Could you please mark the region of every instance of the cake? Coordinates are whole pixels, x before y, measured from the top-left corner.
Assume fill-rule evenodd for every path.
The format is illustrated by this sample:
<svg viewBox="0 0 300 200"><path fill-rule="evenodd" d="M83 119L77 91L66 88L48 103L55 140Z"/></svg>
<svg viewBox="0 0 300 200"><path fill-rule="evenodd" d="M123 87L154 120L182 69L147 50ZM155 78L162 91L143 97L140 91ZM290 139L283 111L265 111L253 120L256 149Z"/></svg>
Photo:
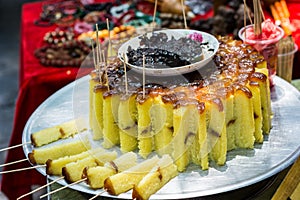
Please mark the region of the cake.
<svg viewBox="0 0 300 200"><path fill-rule="evenodd" d="M85 138L81 139L78 139L61 143L50 146L37 148L28 154L28 158L31 163L34 164L44 164L46 163L48 159L54 160L65 156L69 156L84 152L92 148L91 147L90 141Z"/></svg>
<svg viewBox="0 0 300 200"><path fill-rule="evenodd" d="M49 127L45 129L40 130L31 134L31 140L32 144L36 147L39 147L57 141L61 139L65 139L71 137L87 129L84 123L83 119L74 119L55 126Z"/></svg>
<svg viewBox="0 0 300 200"><path fill-rule="evenodd" d="M99 152L94 154L92 154L82 159L72 162L66 164L62 169L62 174L65 178L66 181L70 183L78 181L82 179L82 175L85 168L87 167L91 167L102 166L107 162L109 162L117 158L117 152L113 151L107 151L103 152Z"/></svg>
<svg viewBox="0 0 300 200"><path fill-rule="evenodd" d="M120 148L122 152L127 152L134 151L137 147L138 142L137 139L137 134L138 132L136 124L137 124L137 107L135 101L136 95L134 94L132 95L126 95L121 98L118 110L118 120L120 139Z"/></svg>
<svg viewBox="0 0 300 200"><path fill-rule="evenodd" d="M143 177L143 178L139 183L134 186L132 194L132 199L142 200L147 199L149 199L151 195L155 193L160 189L168 182L178 174L177 167L173 162L172 158L169 155L165 155L158 161L157 166L153 167L151 171Z"/></svg>
<svg viewBox="0 0 300 200"><path fill-rule="evenodd" d="M57 159L48 159L46 163L46 173L49 175L56 175L61 176L62 174L62 168L66 166L68 163L75 162L79 160L83 159L91 155L93 155L97 153L104 152L104 149L101 147L97 147L99 148L94 148L87 151L85 151L81 153L69 156L62 157Z"/></svg>
<svg viewBox="0 0 300 200"><path fill-rule="evenodd" d="M158 156L152 156L154 157L145 160L132 167L127 170L124 171L113 175L104 180L104 188L109 194L114 195L118 195L127 191L131 189L136 185L142 180L144 176L150 172L152 168L156 166L159 160Z"/></svg>
<svg viewBox="0 0 300 200"><path fill-rule="evenodd" d="M85 168L83 173L84 175L83 176L87 178L87 182L90 186L91 188L95 189L102 188L104 185L104 180L109 177L115 174L126 170L136 165L137 163L137 156L136 154L132 152L128 152L113 160L104 164L104 166L88 167Z"/></svg>
<svg viewBox="0 0 300 200"><path fill-rule="evenodd" d="M205 77L192 74L188 82L182 82L175 76L156 84L155 77L147 77L145 85L143 87L141 75L133 72L131 77L128 77L128 91L125 90L124 69L123 63L117 59L108 63L108 80L101 82L90 81L91 96L98 95L98 88L106 88L100 90L104 100L90 106L90 120L92 131L97 132L97 127L102 125L97 123L93 116L96 109L103 110L102 121L103 119L103 140L100 136L95 138L103 141L103 148L109 148L120 145L122 152L136 151L144 158L148 158L150 154L155 153L162 155L168 154L173 158L179 172L186 170L190 163L194 163L204 170L209 168L212 161L218 165L225 165L227 152L238 148L247 149L253 149L256 142L262 144L265 134L269 134L271 127L271 111L270 90L266 62L263 57L255 49L239 40L235 40L229 37L218 37L219 49L212 59L216 70L208 72ZM98 69L91 73L92 80L96 80L95 75L103 76L104 71Z"/></svg>

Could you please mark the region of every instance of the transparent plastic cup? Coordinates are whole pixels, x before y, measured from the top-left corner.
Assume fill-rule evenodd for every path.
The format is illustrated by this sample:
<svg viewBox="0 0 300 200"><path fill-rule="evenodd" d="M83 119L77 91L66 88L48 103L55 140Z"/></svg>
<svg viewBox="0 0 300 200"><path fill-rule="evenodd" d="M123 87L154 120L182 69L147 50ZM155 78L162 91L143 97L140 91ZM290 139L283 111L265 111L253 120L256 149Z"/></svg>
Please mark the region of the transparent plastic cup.
<svg viewBox="0 0 300 200"><path fill-rule="evenodd" d="M276 37L271 39L251 39L247 38L247 34L245 39L245 30L254 28L252 24L247 26L240 29L238 34L240 39L244 41L246 43L251 45L252 46L259 52L263 55L267 63L267 66L269 73L270 86L274 86L273 79L273 78L276 74L277 65L278 51L278 45L277 45L279 41L284 35L284 31L280 27L276 27Z"/></svg>
<svg viewBox="0 0 300 200"><path fill-rule="evenodd" d="M292 78L293 65L294 57L294 56L298 49L298 47L295 43L294 49L292 51L280 54L278 54L277 70L277 75L289 82L291 82Z"/></svg>

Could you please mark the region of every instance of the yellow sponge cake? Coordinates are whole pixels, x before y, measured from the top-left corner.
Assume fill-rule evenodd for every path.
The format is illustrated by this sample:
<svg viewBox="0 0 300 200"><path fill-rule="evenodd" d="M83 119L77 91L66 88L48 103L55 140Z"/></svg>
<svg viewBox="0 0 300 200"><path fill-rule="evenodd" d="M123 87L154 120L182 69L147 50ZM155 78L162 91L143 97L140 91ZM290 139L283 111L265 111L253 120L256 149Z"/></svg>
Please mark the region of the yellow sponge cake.
<svg viewBox="0 0 300 200"><path fill-rule="evenodd" d="M214 162L218 165L225 165L228 151L233 151L238 148L253 150L255 143L262 143L264 139L264 134L269 134L271 129L271 110L270 89L268 79L268 73L264 59L255 49L241 41L235 40L229 37L218 37L219 43L219 48L213 59L214 68L212 72L202 77L202 71L192 72L193 78L183 83L179 77L175 75L162 80L157 80L162 82L156 83L157 77L147 77L147 87L141 85L146 81L141 79L141 74L133 72L127 83L130 89L130 93L125 95L124 72L124 64L119 62L109 63L107 74L116 82L110 84L110 91L103 91L103 146L108 149L118 144L123 152L138 151L141 157L146 158L151 154L163 155L167 154L171 156L180 172L184 171L192 163L204 170L209 169L209 162ZM93 103L101 106L101 98ZM92 113L89 120L94 122ZM97 105L90 105L93 109ZM183 77L189 77L185 73Z"/></svg>
<svg viewBox="0 0 300 200"><path fill-rule="evenodd" d="M171 155L172 149L172 143L171 143L173 136L173 105L168 98L166 94L162 97L163 96L159 95L154 98L154 101L153 105L150 110L152 126L154 138L155 147L155 151L160 155L168 154Z"/></svg>
<svg viewBox="0 0 300 200"><path fill-rule="evenodd" d="M153 142L151 120L150 110L152 106L153 102L153 98L150 96L146 96L148 97L144 99L143 94L138 94L137 98L138 98L137 102L138 120L138 143L139 153L142 157L146 158L152 151L154 147Z"/></svg>
<svg viewBox="0 0 300 200"><path fill-rule="evenodd" d="M136 100L135 102L136 95L125 95L121 97L119 106L118 111L118 122L120 138L120 147L122 152L127 152L135 150L137 147L138 142L137 139L137 111Z"/></svg>
<svg viewBox="0 0 300 200"><path fill-rule="evenodd" d="M120 143L119 129L118 124L118 108L120 100L120 95L111 90L112 91L108 91L103 94L103 115L104 117L103 122L104 126L103 131L103 147L106 148L110 148Z"/></svg>

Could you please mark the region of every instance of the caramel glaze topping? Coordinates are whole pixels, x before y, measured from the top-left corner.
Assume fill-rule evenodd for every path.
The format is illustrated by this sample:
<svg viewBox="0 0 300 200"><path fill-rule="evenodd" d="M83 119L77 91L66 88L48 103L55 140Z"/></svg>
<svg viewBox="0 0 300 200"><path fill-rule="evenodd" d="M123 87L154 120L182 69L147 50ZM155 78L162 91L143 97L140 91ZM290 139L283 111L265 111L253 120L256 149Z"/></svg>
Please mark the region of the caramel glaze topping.
<svg viewBox="0 0 300 200"><path fill-rule="evenodd" d="M195 99L191 99L187 98L189 99L181 99L176 101L174 105L175 110L176 109L183 106L187 106L192 105L196 106L196 107L200 114L202 114L204 112L205 108L205 103L203 102L199 102L199 101Z"/></svg>
<svg viewBox="0 0 300 200"><path fill-rule="evenodd" d="M143 104L149 97L153 98L159 95L162 95L166 93L167 88L163 87L164 86L157 84L153 84L153 83L151 84L146 84L145 87L145 97L144 97L142 88L138 88L137 96L136 100L139 104Z"/></svg>
<svg viewBox="0 0 300 200"><path fill-rule="evenodd" d="M237 91L241 91L245 94L247 94L245 95L249 98L252 98L252 93L250 89L247 87L242 85L236 88Z"/></svg>
<svg viewBox="0 0 300 200"><path fill-rule="evenodd" d="M250 80L256 81L263 82L267 81L267 76L265 74L258 72L254 72L252 75L251 73Z"/></svg>
<svg viewBox="0 0 300 200"><path fill-rule="evenodd" d="M95 92L100 92L107 91L108 87L106 85L98 84L94 87L94 92L97 93Z"/></svg>
<svg viewBox="0 0 300 200"><path fill-rule="evenodd" d="M104 99L113 96L111 95L116 95L121 94L116 90L110 90L108 91L108 90L103 93L103 97Z"/></svg>
<svg viewBox="0 0 300 200"><path fill-rule="evenodd" d="M174 93L170 93L168 94L164 94L162 95L162 99L163 103L167 104L168 103L172 103L173 105L175 101L176 103L177 97L178 96Z"/></svg>
<svg viewBox="0 0 300 200"><path fill-rule="evenodd" d="M189 104L195 104L200 112L204 112L205 104L201 102L208 101L217 105L218 105L220 111L224 110L222 99L229 97L234 94L235 91L241 91L245 93L249 99L253 95L247 86L251 81L254 82L267 81L267 77L263 73L255 72L255 68L260 63L265 62L262 55L258 53L255 49L239 40L234 40L230 37L218 37L219 43L219 48L213 59L216 69L211 74L204 78L200 78L189 83L184 83L178 82L177 78L168 77L169 79L164 82L167 86L151 83L151 81L155 82L155 76L153 81L150 77L146 78L147 83L144 94L142 88L142 80L140 75L132 75L127 79L129 91L127 95L125 94L124 71L123 64L118 59L107 65L107 72L110 91L107 86L102 87L98 85L95 87L95 91L100 90L104 91L103 96L105 98L111 95L117 94L125 99L134 94L138 103L142 104L149 98L153 98L160 95L164 103L172 103L174 107L185 106ZM91 78L97 78L97 74L95 70L91 74ZM104 72L101 71L102 77L103 77ZM102 85L108 85L107 82Z"/></svg>
<svg viewBox="0 0 300 200"><path fill-rule="evenodd" d="M255 81L250 81L250 83L248 83L252 86L254 86L258 87L259 85L259 83Z"/></svg>
<svg viewBox="0 0 300 200"><path fill-rule="evenodd" d="M215 98L211 100L211 102L217 105L219 110L219 112L223 112L224 110L224 108L222 100L219 98Z"/></svg>

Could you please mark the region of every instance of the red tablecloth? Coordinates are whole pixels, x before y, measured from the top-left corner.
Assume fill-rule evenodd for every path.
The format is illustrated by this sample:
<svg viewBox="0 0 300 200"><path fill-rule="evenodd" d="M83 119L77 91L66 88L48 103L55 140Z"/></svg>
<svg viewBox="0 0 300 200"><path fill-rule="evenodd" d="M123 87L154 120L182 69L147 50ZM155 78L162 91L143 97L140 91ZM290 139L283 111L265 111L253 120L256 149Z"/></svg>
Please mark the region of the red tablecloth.
<svg viewBox="0 0 300 200"><path fill-rule="evenodd" d="M46 67L40 64L37 58L34 57L34 50L42 46L42 39L45 33L55 28L54 26L48 27L41 27L35 26L33 22L38 19L42 8L42 2L24 4L22 8L21 27L21 36L20 40L21 44L20 53L20 85L18 98L16 104L14 123L10 144L10 146L20 144L24 127L28 119L35 109L48 97L56 91L71 82L75 80L77 76L82 76L88 74L90 69L82 70L80 75L77 74L79 68L69 67L58 68L56 67ZM34 169L15 173L3 174L1 186L1 190L11 199L15 199L31 190L31 186L36 184L41 185L45 184L46 180L44 176L43 176ZM300 18L300 2L293 1L293 2L287 4L291 12L291 18L292 22L299 22ZM18 148L8 151L6 162L11 162L25 158L22 148ZM294 78L300 78L299 51L298 51L295 59ZM4 168L4 170L18 169L31 166L27 161ZM293 35L299 47L300 47L300 28Z"/></svg>
<svg viewBox="0 0 300 200"><path fill-rule="evenodd" d="M54 26L46 27L39 27L34 25L34 21L39 18L42 7L42 2L36 2L34 3L28 3L23 5L22 10L21 20L20 57L19 92L16 104L13 130L10 142L10 146L21 144L21 140L24 126L32 113L45 99L62 87L75 80L77 76L82 76L87 74L92 69L80 70L81 74L77 74L79 68L71 67L64 67L60 68L56 67L47 67L40 64L38 59L34 55L34 50L42 46L42 39L45 33L56 28ZM2 177L1 190L11 199L15 199L31 190L31 186L37 184L42 185L46 183L46 178L33 169L20 172L5 174ZM26 158L21 147L8 151L6 163ZM13 165L4 169L5 170L18 169L31 166L28 162L21 162L23 163Z"/></svg>

